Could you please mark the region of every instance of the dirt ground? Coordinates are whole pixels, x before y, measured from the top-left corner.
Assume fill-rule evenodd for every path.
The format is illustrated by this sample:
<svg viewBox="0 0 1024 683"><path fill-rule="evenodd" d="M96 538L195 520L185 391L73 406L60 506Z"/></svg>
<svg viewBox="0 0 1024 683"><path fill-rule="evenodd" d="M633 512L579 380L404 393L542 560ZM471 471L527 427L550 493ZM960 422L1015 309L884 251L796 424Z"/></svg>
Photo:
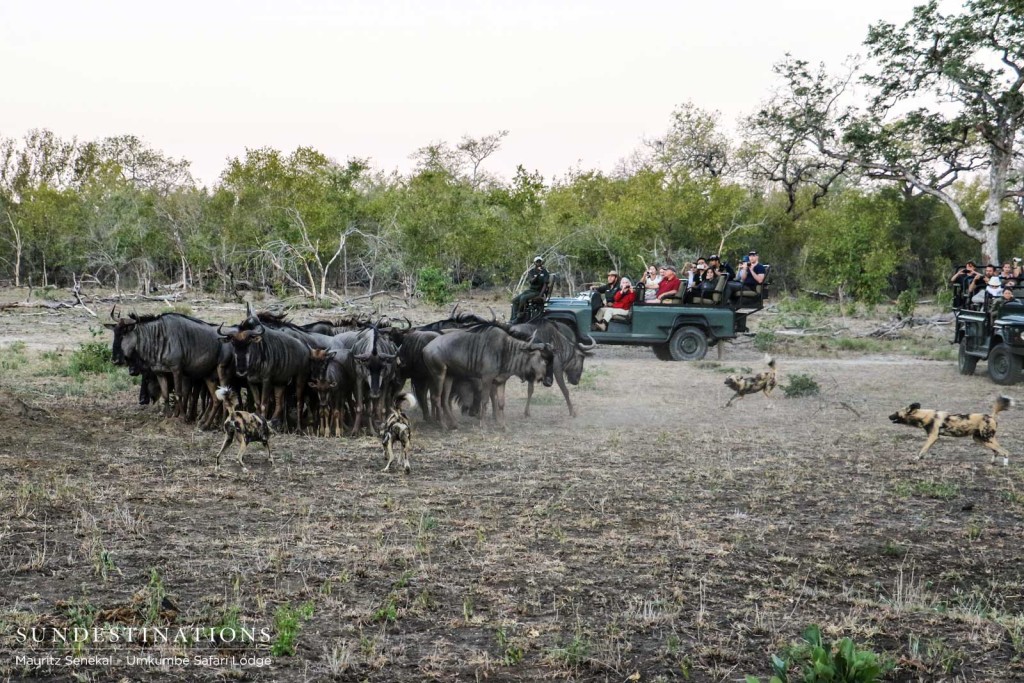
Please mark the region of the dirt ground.
<svg viewBox="0 0 1024 683"><path fill-rule="evenodd" d="M924 461L915 460L924 433L888 422L887 415L913 401L952 411L987 411L1000 390L984 375L961 377L948 351L934 352L948 327L881 346L826 341L775 346L782 385L803 374L820 385L817 396L749 396L725 410L727 372L762 369L764 355L749 338L697 363L660 362L647 349L599 348L572 394L581 415L571 419L557 390L540 390L530 420L521 417L526 389L509 382L509 429L467 421L450 434L415 423L412 474L381 473L382 455L374 438L330 439L293 435L275 436L276 467L252 448L244 471L230 460L216 472L212 460L221 439L136 405L136 389L123 372L91 374L62 370L81 342L110 340L84 312L23 310L0 312L0 678L58 680L463 681L467 680L730 681L770 674L770 655L784 652L809 624L819 624L829 640L847 636L896 665L884 680L1024 680L1024 446L1024 413L1000 414L999 439L1013 454L1008 467L989 465L989 453L965 439L942 438ZM140 639L123 642L35 643L21 635L34 629L106 625L198 629L230 626L255 630L255 643ZM237 322L242 309L234 303L192 306L205 320ZM441 316L438 310L401 311L420 323ZM110 662L67 664L67 656L110 657ZM319 317L316 311L299 311L297 322ZM140 665L145 655L169 661Z"/></svg>

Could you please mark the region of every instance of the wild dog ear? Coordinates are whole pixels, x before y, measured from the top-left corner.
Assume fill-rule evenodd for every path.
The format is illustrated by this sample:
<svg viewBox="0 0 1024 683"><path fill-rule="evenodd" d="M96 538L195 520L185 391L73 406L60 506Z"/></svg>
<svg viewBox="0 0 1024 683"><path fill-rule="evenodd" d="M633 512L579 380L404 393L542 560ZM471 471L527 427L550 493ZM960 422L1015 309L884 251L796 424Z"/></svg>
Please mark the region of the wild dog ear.
<svg viewBox="0 0 1024 683"><path fill-rule="evenodd" d="M911 404L908 408L908 410L913 411L918 410L921 408L921 404L916 402Z"/></svg>

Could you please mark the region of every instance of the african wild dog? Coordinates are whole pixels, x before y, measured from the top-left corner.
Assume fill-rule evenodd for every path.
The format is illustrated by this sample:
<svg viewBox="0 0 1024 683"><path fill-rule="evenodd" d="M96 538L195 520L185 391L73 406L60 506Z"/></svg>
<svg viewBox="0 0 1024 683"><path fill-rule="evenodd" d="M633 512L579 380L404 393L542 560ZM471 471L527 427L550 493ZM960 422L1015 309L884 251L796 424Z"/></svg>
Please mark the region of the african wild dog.
<svg viewBox="0 0 1024 683"><path fill-rule="evenodd" d="M217 454L217 467L219 468L221 455L228 445L237 439L239 443L239 449L237 459L239 464L244 467L243 458L244 451L249 443L254 441L264 443L271 465L273 465L273 457L269 446L270 430L268 421L258 414L237 409L238 396L232 388L221 386L216 391L216 396L223 403L227 416L223 424L223 429L226 434L225 440Z"/></svg>
<svg viewBox="0 0 1024 683"><path fill-rule="evenodd" d="M906 408L890 415L889 419L894 423L923 428L928 437L918 456L920 460L940 436L966 437L971 436L975 442L993 451L992 460L993 465L997 454L1002 456L1004 466L1008 464L1009 453L999 445L995 438L997 424L996 415L1014 405L1014 400L1005 396L999 396L994 403L991 414L976 413L968 414L958 414L928 409L922 409L920 403L913 403Z"/></svg>
<svg viewBox="0 0 1024 683"><path fill-rule="evenodd" d="M751 394L763 391L766 398L777 385L776 364L773 358L767 357L767 363L769 370L750 377L746 377L738 375L731 375L725 379L724 384L734 390L735 394L730 398L725 407L729 407L735 399Z"/></svg>
<svg viewBox="0 0 1024 683"><path fill-rule="evenodd" d="M411 439L411 425L405 410L412 410L418 405L415 395L409 391L397 395L392 406L388 412L381 429L381 441L384 452L388 459L383 471L388 472L394 459L393 445L396 441L402 444L402 463L405 473L410 473L409 451Z"/></svg>

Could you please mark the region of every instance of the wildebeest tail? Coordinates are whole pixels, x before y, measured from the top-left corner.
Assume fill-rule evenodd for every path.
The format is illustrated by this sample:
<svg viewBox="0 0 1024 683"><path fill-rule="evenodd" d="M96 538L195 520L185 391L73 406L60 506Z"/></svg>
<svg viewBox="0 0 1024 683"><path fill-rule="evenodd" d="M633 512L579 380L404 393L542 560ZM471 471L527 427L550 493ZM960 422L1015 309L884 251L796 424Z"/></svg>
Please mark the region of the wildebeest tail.
<svg viewBox="0 0 1024 683"><path fill-rule="evenodd" d="M1002 395L1000 395L996 400L993 406L992 414L995 415L1002 411L1009 409L1015 405L1015 400L1009 397Z"/></svg>
<svg viewBox="0 0 1024 683"><path fill-rule="evenodd" d="M418 403L415 396L412 392L404 392L395 396L395 407L404 412L410 411L417 407Z"/></svg>

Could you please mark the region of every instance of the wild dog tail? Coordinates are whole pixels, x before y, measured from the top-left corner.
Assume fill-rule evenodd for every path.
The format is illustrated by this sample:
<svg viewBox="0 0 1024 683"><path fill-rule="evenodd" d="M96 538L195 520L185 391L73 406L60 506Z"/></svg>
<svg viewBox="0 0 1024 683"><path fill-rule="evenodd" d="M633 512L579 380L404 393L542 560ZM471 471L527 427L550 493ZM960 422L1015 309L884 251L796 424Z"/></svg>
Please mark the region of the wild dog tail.
<svg viewBox="0 0 1024 683"><path fill-rule="evenodd" d="M1014 399L1004 395L1000 395L996 400L994 404L992 414L995 415L1014 406L1016 402Z"/></svg>
<svg viewBox="0 0 1024 683"><path fill-rule="evenodd" d="M765 359L766 361L767 366L771 368L775 368L776 366L776 362L774 358L766 355Z"/></svg>
<svg viewBox="0 0 1024 683"><path fill-rule="evenodd" d="M417 407L418 403L415 395L411 392L403 392L395 396L395 407L403 411L408 411Z"/></svg>

